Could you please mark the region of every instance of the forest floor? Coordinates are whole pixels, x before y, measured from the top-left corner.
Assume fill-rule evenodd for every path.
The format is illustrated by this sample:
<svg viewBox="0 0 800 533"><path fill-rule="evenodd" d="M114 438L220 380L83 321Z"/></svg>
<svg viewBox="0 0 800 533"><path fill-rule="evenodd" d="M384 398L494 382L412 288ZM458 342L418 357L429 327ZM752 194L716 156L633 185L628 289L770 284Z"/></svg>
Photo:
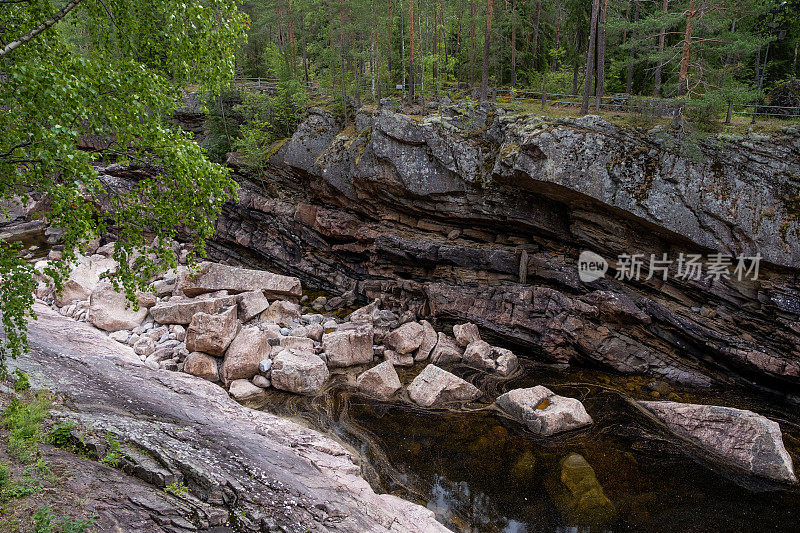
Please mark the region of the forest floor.
<svg viewBox="0 0 800 533"><path fill-rule="evenodd" d="M751 117L747 115L734 114L730 124L724 124L724 118L709 124L709 133L739 134L756 133L768 134L777 133L792 125L800 126L800 117L784 119L771 117L758 117L755 124L751 123ZM560 104L546 104L543 108L540 102L514 100L507 98L497 97L497 104L512 113L539 115L557 119L562 118L577 118L583 116L579 107ZM590 108L590 113L598 115L614 124L625 127L643 127L649 129L657 125L669 126L672 122L672 116L657 117L645 115L640 113L617 110L601 110L597 112Z"/></svg>

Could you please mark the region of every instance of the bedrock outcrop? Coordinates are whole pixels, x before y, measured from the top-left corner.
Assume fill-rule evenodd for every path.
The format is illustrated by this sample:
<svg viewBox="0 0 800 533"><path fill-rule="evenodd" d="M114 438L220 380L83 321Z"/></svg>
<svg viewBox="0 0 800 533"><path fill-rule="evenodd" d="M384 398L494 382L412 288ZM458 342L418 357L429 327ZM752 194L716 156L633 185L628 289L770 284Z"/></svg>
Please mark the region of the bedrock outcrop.
<svg viewBox="0 0 800 533"><path fill-rule="evenodd" d="M474 322L489 341L517 346L529 356L556 363L599 366L625 373L644 373L698 385L732 381L800 391L800 236L800 137L790 129L768 136L681 138L666 130L621 128L594 116L553 121L529 116L509 116L499 108L452 106L422 120L391 112L361 109L354 126L345 129L327 110L312 109L295 134L276 151L262 180L240 176L240 202L226 205L210 247L214 259L267 268L302 279L304 285L340 294L351 291L362 299L382 298L384 305L412 312L435 323ZM659 271L647 279L650 254L677 260L679 254L762 255L758 280L678 279L674 262L665 281ZM609 261L608 276L586 284L578 278L577 259L582 250L591 250ZM620 254L642 254L646 261L640 279L618 280ZM112 191L131 178L106 172L103 179Z"/></svg>
<svg viewBox="0 0 800 533"><path fill-rule="evenodd" d="M239 405L220 387L201 378L178 372L150 369L132 350L84 322L71 321L38 302L34 308L39 318L28 327L32 352L9 363L28 372L33 387L49 389L60 401L51 413L55 418L76 425L72 431L91 447L104 442L112 434L120 444L119 478L127 477L130 493L108 489L98 507L97 525L101 530L183 532L230 524L238 531L258 532L275 531L449 531L435 520L432 511L389 494L377 495L362 477L355 455L330 438L290 421ZM260 394L262 389L240 379L235 390L244 394ZM173 484L187 487L177 498L170 497L165 488Z"/></svg>

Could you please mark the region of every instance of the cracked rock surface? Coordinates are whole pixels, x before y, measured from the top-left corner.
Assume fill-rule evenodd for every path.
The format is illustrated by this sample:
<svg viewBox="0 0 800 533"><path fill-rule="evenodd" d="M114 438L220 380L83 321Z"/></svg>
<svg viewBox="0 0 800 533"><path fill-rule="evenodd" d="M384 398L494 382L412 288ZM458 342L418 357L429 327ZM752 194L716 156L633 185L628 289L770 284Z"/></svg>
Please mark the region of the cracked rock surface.
<svg viewBox="0 0 800 533"><path fill-rule="evenodd" d="M76 431L89 436L112 434L123 444L123 470L138 479L129 493L109 490L106 503L102 523L117 524L124 530L176 532L223 524L228 521L243 531L409 531L422 527L426 531L447 531L427 509L393 496L376 494L362 477L354 455L332 439L279 417L240 406L218 386L191 375L147 368L129 347L123 346L85 323L70 321L40 304L34 306L39 319L29 325L31 354L11 362L29 374L34 387L50 389L62 401L53 416L76 423ZM178 497L165 497L164 487L177 482L189 488Z"/></svg>

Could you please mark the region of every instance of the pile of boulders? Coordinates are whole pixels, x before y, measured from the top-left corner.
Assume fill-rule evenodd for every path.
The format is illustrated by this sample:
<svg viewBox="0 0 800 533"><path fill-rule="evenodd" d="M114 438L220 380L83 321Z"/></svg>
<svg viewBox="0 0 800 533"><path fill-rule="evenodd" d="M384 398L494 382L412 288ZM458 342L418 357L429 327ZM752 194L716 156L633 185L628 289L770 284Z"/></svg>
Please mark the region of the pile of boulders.
<svg viewBox="0 0 800 533"><path fill-rule="evenodd" d="M358 388L365 394L388 400L402 388L394 366L409 366L428 360L432 363L409 384L409 398L420 406L428 407L454 401L470 401L480 396L478 389L439 366L457 362L506 377L518 367L517 357L507 349L492 346L481 339L477 326L471 323L455 325L452 336L435 330L431 323L409 313L399 316L390 310L380 309L378 300L354 311L345 319L312 311L353 304L352 294L331 298L319 297L310 302L302 294L301 283L297 278L210 262L201 263L194 271L183 265L152 281L152 291L136 293L137 305L133 304L104 277L118 267L112 256L114 246L111 242L79 260L58 295L43 277L36 294L64 315L89 322L119 342L129 345L150 368L186 372L223 385L237 400L254 399L269 387L300 394L318 393L329 378L331 369L380 363L357 377ZM41 272L49 262L41 261L36 266ZM311 304L301 308L300 301Z"/></svg>
<svg viewBox="0 0 800 533"><path fill-rule="evenodd" d="M269 387L298 394L313 394L324 388L332 369L371 365L355 378L359 392L383 400L403 400L403 384L395 367L424 366L406 387L408 399L422 409L475 401L483 393L472 384L441 367L456 362L503 378L513 374L519 365L512 351L487 343L474 323L455 324L451 335L434 329L432 324L409 313L399 316L390 310L380 309L378 300L356 310L342 320L331 314L313 313L314 309L330 310L330 303L352 306L351 297L311 302L303 297L299 278L204 261L193 270L183 264L152 282L152 291L137 293L135 306L103 275L116 269L111 243L80 259L57 295L43 274L35 295L66 316L93 324L118 342L130 345L147 367L183 372L222 384L237 401L261 399ZM736 467L775 481L797 483L791 460L784 447L778 424L751 412L729 408L666 402L641 402L642 408L665 424L670 431ZM560 396L543 386L510 390L497 398L494 407L538 436L548 436L589 426L593 421L579 399ZM34 265L40 272L49 264L46 259ZM179 256L184 264L187 250L181 248ZM302 308L300 301L312 304Z"/></svg>

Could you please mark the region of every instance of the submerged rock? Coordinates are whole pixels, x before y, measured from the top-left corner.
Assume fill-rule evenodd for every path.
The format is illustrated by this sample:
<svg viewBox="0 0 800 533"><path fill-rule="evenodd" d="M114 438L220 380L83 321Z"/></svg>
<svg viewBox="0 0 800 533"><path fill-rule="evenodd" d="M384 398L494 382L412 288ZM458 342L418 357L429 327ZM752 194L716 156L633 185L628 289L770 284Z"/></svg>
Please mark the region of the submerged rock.
<svg viewBox="0 0 800 533"><path fill-rule="evenodd" d="M595 472L583 456L573 453L560 460L558 467L548 475L546 486L552 499L569 526L590 526L599 527L609 525L617 521L617 512L615 507L606 495L596 476Z"/></svg>
<svg viewBox="0 0 800 533"><path fill-rule="evenodd" d="M482 394L480 390L470 383L457 376L438 367L433 364L429 364L423 370L412 382L408 388L409 396L413 402L423 407L429 407L447 402L464 401L469 401L479 398Z"/></svg>
<svg viewBox="0 0 800 533"><path fill-rule="evenodd" d="M284 349L274 358L271 373L271 383L274 388L300 394L310 394L318 391L329 377L329 371L324 361L315 354L291 349Z"/></svg>
<svg viewBox="0 0 800 533"><path fill-rule="evenodd" d="M385 400L394 395L402 386L402 385L392 363L388 361L384 361L376 366L360 374L357 378L357 385L360 391L375 397Z"/></svg>
<svg viewBox="0 0 800 533"><path fill-rule="evenodd" d="M556 395L550 390L543 386L512 390L498 397L496 401L497 406L513 418L526 425L528 429L537 434L545 436L582 427L591 424L592 420L579 400Z"/></svg>
<svg viewBox="0 0 800 533"><path fill-rule="evenodd" d="M639 404L652 413L672 431L728 462L753 474L781 482L797 483L791 458L784 446L780 427L777 423L751 411L719 406L656 401L643 401Z"/></svg>

